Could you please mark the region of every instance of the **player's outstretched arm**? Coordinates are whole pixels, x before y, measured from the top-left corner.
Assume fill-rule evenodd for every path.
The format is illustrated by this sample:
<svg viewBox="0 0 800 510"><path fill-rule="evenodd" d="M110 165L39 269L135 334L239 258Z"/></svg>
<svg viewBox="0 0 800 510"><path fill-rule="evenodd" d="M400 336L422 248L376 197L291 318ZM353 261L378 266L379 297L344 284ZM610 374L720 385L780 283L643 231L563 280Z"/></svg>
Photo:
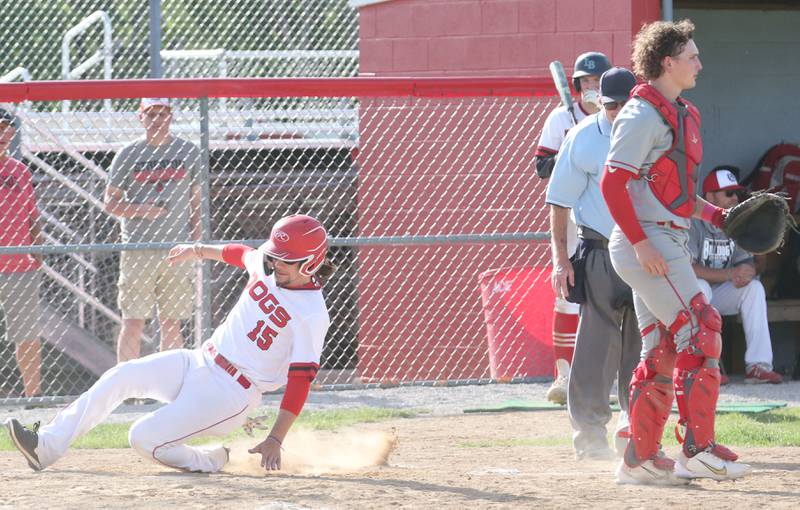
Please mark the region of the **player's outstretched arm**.
<svg viewBox="0 0 800 510"><path fill-rule="evenodd" d="M243 259L245 254L253 249L247 246L239 244L215 245L207 245L199 243L192 244L180 244L173 247L169 252L166 260L168 264L172 265L182 262L207 259L222 262L242 268L244 268L244 264Z"/></svg>

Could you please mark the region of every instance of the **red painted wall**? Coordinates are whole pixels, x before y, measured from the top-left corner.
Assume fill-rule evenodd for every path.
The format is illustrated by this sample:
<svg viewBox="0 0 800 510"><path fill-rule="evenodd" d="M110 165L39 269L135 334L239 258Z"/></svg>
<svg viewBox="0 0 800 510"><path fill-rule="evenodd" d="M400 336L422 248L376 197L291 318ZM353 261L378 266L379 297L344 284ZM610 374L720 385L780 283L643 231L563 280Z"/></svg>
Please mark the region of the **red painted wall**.
<svg viewBox="0 0 800 510"><path fill-rule="evenodd" d="M523 75L548 76L548 62L559 59L568 70L578 54L588 51L600 51L606 53L616 65L630 65L630 41L642 24L660 18L660 0L459 0L448 1L426 0L396 0L367 6L360 8L360 72L385 76L398 75L432 76L453 75Z"/></svg>
<svg viewBox="0 0 800 510"><path fill-rule="evenodd" d="M367 236L386 235L544 231L547 227L547 213L543 203L544 187L532 169L532 152L547 111L555 106L555 99L543 101L539 108L487 102L468 108L437 108L434 104L405 101L406 110L388 111L373 103L362 103L360 124L359 235ZM615 65L629 65L631 39L641 25L660 17L659 0L395 0L360 8L360 70L363 75L390 76L549 75L548 64L557 58L569 72L577 55L588 50L605 52ZM386 247L359 250L359 369L365 380L460 379L489 376L489 361L478 277L483 271L509 266L528 266L549 261L546 245L534 243L448 247ZM504 119L493 124L490 138L470 127L469 117ZM549 331L527 332L536 342L550 342ZM549 375L544 373L519 373L515 375Z"/></svg>

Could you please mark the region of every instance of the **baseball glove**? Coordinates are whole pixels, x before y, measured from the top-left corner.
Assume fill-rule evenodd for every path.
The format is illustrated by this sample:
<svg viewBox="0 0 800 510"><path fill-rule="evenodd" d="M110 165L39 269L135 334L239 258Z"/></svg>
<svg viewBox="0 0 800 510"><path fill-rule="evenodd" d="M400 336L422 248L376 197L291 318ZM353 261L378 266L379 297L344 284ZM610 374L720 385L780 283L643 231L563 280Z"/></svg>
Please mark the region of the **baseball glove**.
<svg viewBox="0 0 800 510"><path fill-rule="evenodd" d="M746 200L730 209L724 219L722 228L726 235L743 249L754 254L764 254L779 248L783 243L785 230L791 225L795 229L796 224L790 212L786 197L782 194L765 192L755 194Z"/></svg>

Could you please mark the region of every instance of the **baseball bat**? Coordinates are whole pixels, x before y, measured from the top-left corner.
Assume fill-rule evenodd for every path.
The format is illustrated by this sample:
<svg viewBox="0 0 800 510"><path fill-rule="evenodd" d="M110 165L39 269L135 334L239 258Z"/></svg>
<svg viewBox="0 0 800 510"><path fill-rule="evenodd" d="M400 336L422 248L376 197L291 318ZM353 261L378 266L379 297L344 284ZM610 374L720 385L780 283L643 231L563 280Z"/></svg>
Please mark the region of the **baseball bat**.
<svg viewBox="0 0 800 510"><path fill-rule="evenodd" d="M549 65L549 69L562 103L567 109L571 115L574 125L577 125L577 120L574 111L574 103L570 91L564 68L560 61L551 61Z"/></svg>

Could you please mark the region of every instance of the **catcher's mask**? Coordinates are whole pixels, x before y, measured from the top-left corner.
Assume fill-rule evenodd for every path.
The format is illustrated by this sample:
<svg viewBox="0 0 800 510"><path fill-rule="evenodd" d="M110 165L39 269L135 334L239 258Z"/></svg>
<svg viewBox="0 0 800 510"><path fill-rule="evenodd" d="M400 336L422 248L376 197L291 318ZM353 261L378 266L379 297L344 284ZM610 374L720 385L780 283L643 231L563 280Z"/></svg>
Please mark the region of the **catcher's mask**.
<svg viewBox="0 0 800 510"><path fill-rule="evenodd" d="M300 263L299 273L306 276L311 276L318 271L326 257L327 249L327 237L325 229L319 221L307 215L296 214L281 219L273 226L270 237L259 249L264 255L290 263Z"/></svg>

